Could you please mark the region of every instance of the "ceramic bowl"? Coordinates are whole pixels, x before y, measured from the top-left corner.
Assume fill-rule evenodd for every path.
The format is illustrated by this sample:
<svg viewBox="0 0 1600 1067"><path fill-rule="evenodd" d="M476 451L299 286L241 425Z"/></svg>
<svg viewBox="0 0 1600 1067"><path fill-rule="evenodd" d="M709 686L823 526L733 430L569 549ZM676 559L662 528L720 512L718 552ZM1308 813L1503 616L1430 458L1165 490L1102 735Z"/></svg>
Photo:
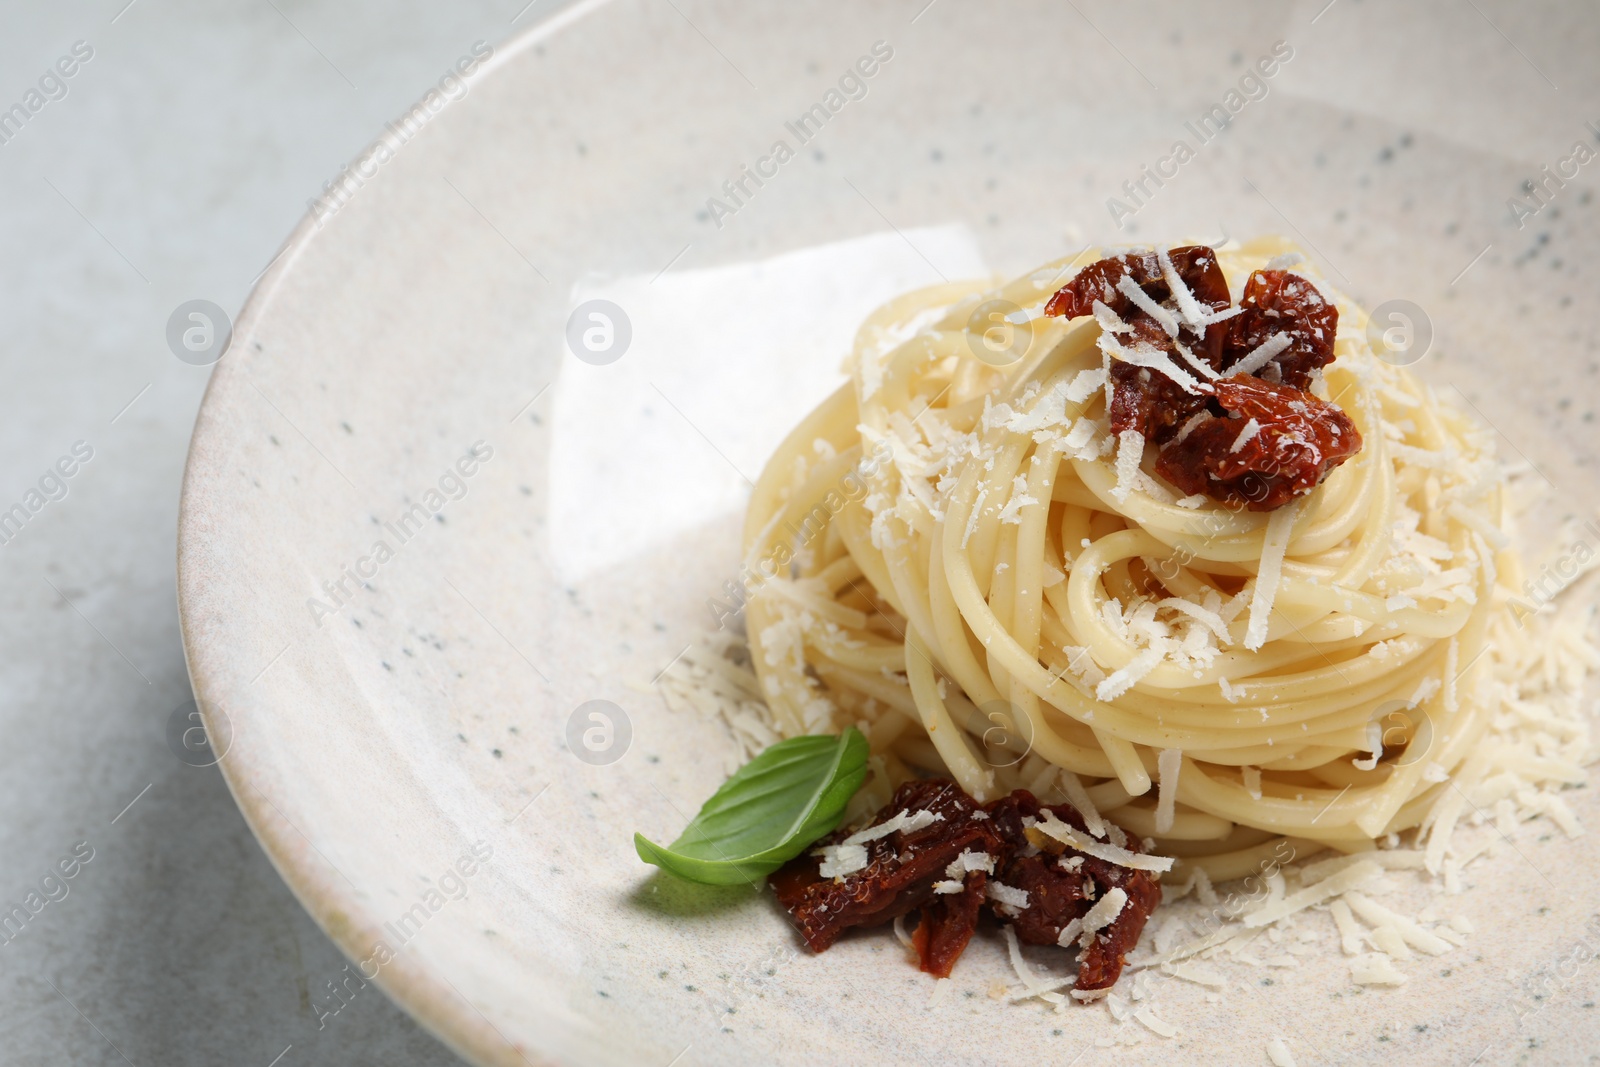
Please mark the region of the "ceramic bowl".
<svg viewBox="0 0 1600 1067"><path fill-rule="evenodd" d="M1371 305L1402 299L1423 313L1432 337L1420 373L1463 396L1575 506L1593 504L1593 329L1595 213L1579 178L1520 221L1506 201L1589 134L1572 108L1592 70L1593 14L1565 10L1517 22L1521 53L1469 9L1271 6L1199 15L1183 4L1135 15L1107 5L617 2L576 4L505 43L474 46L319 197L243 311L199 413L186 475L179 538L179 588L187 662L227 781L273 864L353 964L329 982L373 981L471 1062L490 1064L1120 1063L1128 1036L1099 1008L1063 1012L989 999L1010 971L997 937L979 937L941 1003L886 931L810 956L765 894L686 887L636 860L632 832L669 840L739 758L735 740L713 719L667 709L655 680L717 616L737 564L743 497L792 421L833 388L855 324L879 300L927 281L1023 270L1083 243L1282 233L1304 244L1348 290ZM1598 1013L1567 987L1530 1019L1513 1014L1509 980L1564 958L1592 909L1596 845L1532 830L1473 874L1454 906L1484 930L1453 964L1418 966L1403 990L1357 993L1335 949L1209 1002L1203 988L1167 982L1159 1010L1181 1033L1133 1051L1157 1063L1262 1062L1265 1042L1283 1035L1301 1061L1507 1062L1533 1039L1557 1058L1592 1044ZM312 1012L334 1018L340 1001L313 975Z"/></svg>

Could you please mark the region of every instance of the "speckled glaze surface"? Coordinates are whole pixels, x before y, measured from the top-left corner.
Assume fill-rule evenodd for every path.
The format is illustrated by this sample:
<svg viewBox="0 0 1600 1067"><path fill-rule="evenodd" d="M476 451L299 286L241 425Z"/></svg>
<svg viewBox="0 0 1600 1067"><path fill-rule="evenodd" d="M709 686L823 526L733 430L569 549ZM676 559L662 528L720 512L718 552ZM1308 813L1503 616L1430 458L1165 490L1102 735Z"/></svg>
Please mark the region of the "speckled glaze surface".
<svg viewBox="0 0 1600 1067"><path fill-rule="evenodd" d="M1004 1005L987 994L1009 971L997 938L974 944L940 1007L889 935L849 939L822 958L805 955L768 898L653 879L631 852L633 830L668 838L722 778L736 748L716 724L667 711L651 682L713 617L706 604L735 572L741 494L783 427L831 388L857 306L936 277L1025 269L1078 244L1282 232L1304 243L1346 289L1370 306L1403 298L1425 310L1434 340L1418 371L1464 398L1554 485L1558 512L1593 510L1597 221L1590 164L1538 201L1521 186L1595 140L1600 18L1577 6L1506 12L1449 4L1237 5L1202 21L1189 6L889 4L618 3L583 3L505 44L394 151L361 166L344 202L301 225L241 316L195 427L180 523L179 590L189 668L235 796L280 873L361 970L471 1061L482 1064L1011 1063L1257 1063L1280 1034L1301 1063L1585 1063L1600 1036L1593 969L1582 964L1532 1014L1513 1011L1511 979L1570 959L1596 909L1597 841L1529 829L1451 904L1483 932L1441 966L1417 965L1403 990L1357 992L1336 950L1215 1004L1197 987L1167 982L1160 1012L1181 1034L1107 1050L1105 1012ZM631 343L613 363L577 359L567 344L569 314L587 299L612 299L631 320ZM1192 131L1280 40L1293 52L1208 140ZM891 52L800 145L793 124L879 43ZM583 746L581 706L602 699L624 713L599 756ZM735 199L721 187L745 165L769 173ZM1600 827L1600 805L1578 792L1574 808ZM1193 158L1163 165L1181 139ZM1157 186L1144 165L1177 171Z"/></svg>

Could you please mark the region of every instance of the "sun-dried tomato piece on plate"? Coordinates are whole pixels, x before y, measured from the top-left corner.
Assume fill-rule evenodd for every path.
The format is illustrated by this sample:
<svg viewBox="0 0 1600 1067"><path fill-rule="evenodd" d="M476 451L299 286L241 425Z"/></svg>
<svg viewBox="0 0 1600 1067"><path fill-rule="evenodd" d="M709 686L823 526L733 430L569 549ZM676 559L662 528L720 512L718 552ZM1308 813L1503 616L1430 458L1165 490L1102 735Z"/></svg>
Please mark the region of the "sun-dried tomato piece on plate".
<svg viewBox="0 0 1600 1067"><path fill-rule="evenodd" d="M913 947L918 955L921 970L938 978L948 978L955 963L973 936L985 902L987 875L982 870L971 872L966 876L964 888L957 893L937 895L921 906L919 923L911 934Z"/></svg>
<svg viewBox="0 0 1600 1067"><path fill-rule="evenodd" d="M1314 489L1330 471L1360 450L1363 441L1353 421L1338 407L1291 386L1273 384L1242 374L1215 383L1216 401L1229 417L1212 416L1190 428L1162 450L1156 462L1156 472L1184 494L1204 494L1227 505L1269 512Z"/></svg>
<svg viewBox="0 0 1600 1067"><path fill-rule="evenodd" d="M1027 790L1018 790L988 806L1002 835L1012 847L1011 857L995 878L1004 886L1026 893L1027 904L1008 907L1001 898L994 901L996 911L1012 924L1021 942L1058 946L1064 933L1080 946L1079 973L1074 988L1080 991L1107 989L1116 983L1127 954L1136 944L1149 917L1162 898L1159 882L1155 874L1114 864L1040 836L1047 849L1036 847L1026 829L1048 812L1088 836L1087 826L1077 810L1067 804L1044 806ZM1126 897L1110 922L1084 934L1080 932L1086 918L1116 889ZM1118 828L1108 826L1109 835L1130 852L1142 852L1140 844Z"/></svg>
<svg viewBox="0 0 1600 1067"><path fill-rule="evenodd" d="M1243 358L1278 335L1286 336L1290 343L1264 366L1251 372L1259 377L1301 389L1309 387L1313 373L1333 360L1339 310L1308 279L1285 270L1257 270L1250 275L1240 302L1241 313L1228 322L1221 367L1228 373Z"/></svg>
<svg viewBox="0 0 1600 1067"><path fill-rule="evenodd" d="M987 875L982 868L964 872L960 879L952 879L948 869L965 852L1003 862L1005 845L986 812L952 780L932 779L904 783L865 831L836 831L770 876L769 882L809 946L817 953L828 949L847 928L881 924L920 908L923 914L916 939L923 970L944 978L972 935L985 894ZM874 836L869 832L893 822L905 827ZM940 892L940 883L961 882L958 892ZM870 838L851 845L851 838Z"/></svg>

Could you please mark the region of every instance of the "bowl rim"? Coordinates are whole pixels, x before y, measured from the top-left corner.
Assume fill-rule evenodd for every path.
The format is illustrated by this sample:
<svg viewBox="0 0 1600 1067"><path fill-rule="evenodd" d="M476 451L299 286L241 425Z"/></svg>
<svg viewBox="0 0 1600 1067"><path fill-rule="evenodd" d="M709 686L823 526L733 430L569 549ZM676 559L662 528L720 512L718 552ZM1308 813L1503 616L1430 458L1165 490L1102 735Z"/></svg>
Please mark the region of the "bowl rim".
<svg viewBox="0 0 1600 1067"><path fill-rule="evenodd" d="M314 922L351 963L363 959L370 947L357 941L361 929L381 927L381 917L323 869L328 864L261 792L248 784L265 765L251 762L245 750L234 746L216 764L244 820L276 872ZM496 1067L554 1067L556 1062L507 1038L455 985L411 957L397 955L371 980L396 1004L451 1051L469 1062ZM187 547L206 533L202 521L208 510L199 503L207 488L198 470L212 442L207 417L238 380L224 353L213 369L199 404L186 455L179 502L176 544L176 595L181 643L191 691L209 737L225 702L206 656L190 636L190 618L201 577L187 565ZM279 286L322 229L309 207L254 285L234 321L231 346L251 334L270 309ZM572 0L507 37L481 67L479 77L491 77L524 54L614 0ZM375 143L370 141L348 162L353 166Z"/></svg>

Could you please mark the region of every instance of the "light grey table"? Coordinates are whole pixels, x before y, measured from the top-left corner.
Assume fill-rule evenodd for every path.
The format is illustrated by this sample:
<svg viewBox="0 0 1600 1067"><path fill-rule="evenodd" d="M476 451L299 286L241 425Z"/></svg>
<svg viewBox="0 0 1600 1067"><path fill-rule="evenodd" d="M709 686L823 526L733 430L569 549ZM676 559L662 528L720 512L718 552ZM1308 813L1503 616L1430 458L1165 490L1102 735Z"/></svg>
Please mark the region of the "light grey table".
<svg viewBox="0 0 1600 1067"><path fill-rule="evenodd" d="M0 565L0 1064L178 1065L449 1064L457 1061L369 985L321 1029L313 1005L345 963L267 864L214 767L188 766L168 744L168 719L190 698L174 599L174 537L184 454L209 370L180 361L167 346L167 321L183 302L205 298L233 314L321 186L479 40L497 42L565 0L0 0ZM1428 214L1466 211L1472 235L1458 237L1463 267L1517 282L1589 249L1592 174L1524 232L1499 204L1593 121L1595 23L1578 4L1356 5L1353 1L1297 15L1310 26L1330 10L1327 45L1302 60L1302 98L1386 113L1392 81L1349 79L1344 69L1364 41L1382 59L1414 49L1453 70L1400 101L1396 123L1434 128L1474 160L1473 202ZM1538 413L1561 433L1593 435L1582 392ZM1351 200L1358 206L1391 197L1409 212L1413 198L1390 178ZM1547 343L1593 348L1592 331ZM28 510L20 530L5 527L14 506ZM1397 254L1391 277L1404 277L1410 260ZM1503 344L1492 331L1462 344ZM1550 330L1566 322L1539 303ZM1425 203L1446 183L1421 184ZM1560 290L1533 289L1552 305Z"/></svg>
<svg viewBox="0 0 1600 1067"><path fill-rule="evenodd" d="M173 591L175 526L185 451L209 370L179 361L165 343L167 320L181 302L207 298L233 314L321 186L480 39L495 43L553 7L552 1L460 0L74 0L57 4L7 0L0 7L0 117L15 104L38 107L0 127L0 509L43 502L0 551L0 907L38 907L0 929L0 1064L436 1065L459 1062L370 986L320 1030L311 1003L345 962L268 865L214 767L189 767L168 749L167 718L190 697ZM45 475L78 442L93 456L60 481ZM77 849L89 862L57 867Z"/></svg>

